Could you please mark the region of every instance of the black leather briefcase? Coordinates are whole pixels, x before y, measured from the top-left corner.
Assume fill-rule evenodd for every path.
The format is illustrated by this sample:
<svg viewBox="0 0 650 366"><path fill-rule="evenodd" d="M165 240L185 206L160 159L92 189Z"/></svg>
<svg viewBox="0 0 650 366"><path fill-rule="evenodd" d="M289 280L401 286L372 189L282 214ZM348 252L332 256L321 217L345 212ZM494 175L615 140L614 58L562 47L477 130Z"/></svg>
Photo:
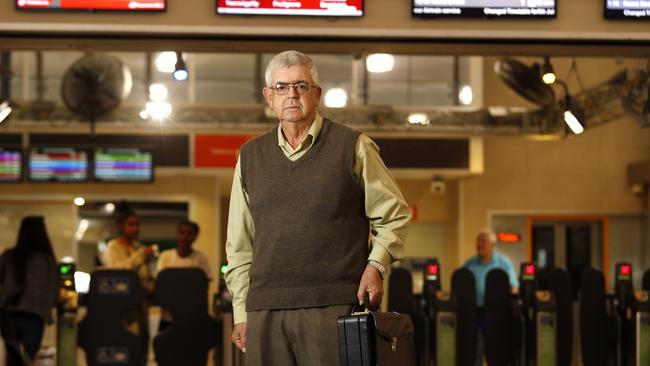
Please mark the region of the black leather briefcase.
<svg viewBox="0 0 650 366"><path fill-rule="evenodd" d="M341 366L387 366L398 365L403 366L415 365L415 355L414 332L412 321L408 315L391 312L385 313L364 309L363 311L355 312L348 316L342 316L337 319L338 338L340 362Z"/></svg>

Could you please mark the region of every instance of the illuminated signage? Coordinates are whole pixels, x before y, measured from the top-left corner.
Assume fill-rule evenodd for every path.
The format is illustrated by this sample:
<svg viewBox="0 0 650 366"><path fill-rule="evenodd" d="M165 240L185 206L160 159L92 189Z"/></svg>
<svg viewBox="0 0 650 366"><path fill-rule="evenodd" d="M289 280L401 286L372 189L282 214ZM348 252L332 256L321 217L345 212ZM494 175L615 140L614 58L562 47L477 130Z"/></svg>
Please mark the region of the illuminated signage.
<svg viewBox="0 0 650 366"><path fill-rule="evenodd" d="M517 233L511 232L500 232L497 234L497 238L499 242L508 243L519 243L521 240L521 235Z"/></svg>

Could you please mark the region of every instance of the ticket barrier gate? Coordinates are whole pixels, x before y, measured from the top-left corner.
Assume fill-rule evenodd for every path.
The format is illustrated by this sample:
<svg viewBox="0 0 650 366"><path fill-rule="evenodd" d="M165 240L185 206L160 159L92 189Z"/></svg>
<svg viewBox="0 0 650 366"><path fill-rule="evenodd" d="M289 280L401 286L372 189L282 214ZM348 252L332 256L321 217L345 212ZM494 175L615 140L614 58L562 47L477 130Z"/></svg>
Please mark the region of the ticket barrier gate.
<svg viewBox="0 0 650 366"><path fill-rule="evenodd" d="M452 296L455 301L456 311L457 315L456 320L456 366L474 366L476 359L477 331L478 317L476 305L476 288L475 279L473 273L466 268L459 268L452 273L451 282L451 286Z"/></svg>
<svg viewBox="0 0 650 366"><path fill-rule="evenodd" d="M535 348L535 331L536 327L535 316L535 293L538 287L536 273L536 267L534 263L523 262L520 267L518 307L519 311L519 322L521 334L519 352L519 356L516 361L521 365L533 365L535 361L535 355L533 351Z"/></svg>
<svg viewBox="0 0 650 366"><path fill-rule="evenodd" d="M612 305L616 324L616 344L615 353L617 366L631 366L635 364L634 355L634 298L634 292L632 267L630 263L617 263L615 267L615 275L614 296Z"/></svg>
<svg viewBox="0 0 650 366"><path fill-rule="evenodd" d="M613 308L615 314L617 334L616 345L616 366L641 366L650 365L650 302L648 291L642 290L635 292L632 278L633 271L630 263L617 263L615 269L615 287Z"/></svg>
<svg viewBox="0 0 650 366"><path fill-rule="evenodd" d="M558 325L557 318L555 297L551 291L536 291L534 304L535 310L535 338L533 356L534 366L553 366L557 365L557 345Z"/></svg>
<svg viewBox="0 0 650 366"><path fill-rule="evenodd" d="M644 290L642 291L636 291L634 298L634 307L635 311L634 324L636 342L635 343L635 360L637 366L646 365L650 365L650 293Z"/></svg>
<svg viewBox="0 0 650 366"><path fill-rule="evenodd" d="M436 364L435 353L436 345L435 322L436 320L435 305L437 293L441 291L440 274L440 265L436 258L427 259L423 267L423 288L421 300L421 313L424 325L423 333L424 337L423 343L424 349L422 360L424 365L429 366Z"/></svg>
<svg viewBox="0 0 650 366"><path fill-rule="evenodd" d="M517 315L518 311L513 303L511 295L511 288L509 278L505 271L498 269L493 269L486 275L486 285L484 307L484 319L482 325L484 343L485 355L488 365L493 366L504 366L515 364L518 359L519 332L520 328L517 324Z"/></svg>
<svg viewBox="0 0 650 366"><path fill-rule="evenodd" d="M489 365L503 366L508 365L533 366L553 366L565 364L567 356L560 352L561 343L571 336L571 332L559 339L559 328L571 327L570 315L559 316L559 312L562 306L558 306L557 298L566 299L571 290L565 286L569 283L565 279L566 272L560 269L549 270L546 289L540 290L535 266L532 262L521 264L519 295L512 296L508 275L502 269L496 269L489 272L486 279L484 338L485 342L485 355ZM570 343L568 358L570 364Z"/></svg>
<svg viewBox="0 0 650 366"><path fill-rule="evenodd" d="M427 324L431 324L432 328L429 333L433 336L431 355L434 366L456 366L457 334L457 308L456 303L451 293L443 291L438 291L432 299L431 314L431 321Z"/></svg>
<svg viewBox="0 0 650 366"><path fill-rule="evenodd" d="M541 282L540 289L550 291L553 295L555 303L556 325L557 334L556 339L555 358L556 356L555 365L560 366L570 366L572 362L573 344L573 293L571 287L571 280L570 276L566 270L559 268L554 268L546 273Z"/></svg>
<svg viewBox="0 0 650 366"><path fill-rule="evenodd" d="M102 269L94 271L91 275L90 287L87 299L87 313L78 326L78 344L85 352L88 366L120 365L129 366L142 366L146 361L148 334L146 315L142 306L143 292L139 278L133 270L126 270ZM129 331L125 328L124 323L126 319L129 324Z"/></svg>
<svg viewBox="0 0 650 366"><path fill-rule="evenodd" d="M615 352L612 352L612 346L615 342L614 320L610 315L608 308L608 299L606 293L604 275L599 271L592 268L586 268L583 272L581 279L581 285L579 298L581 355L582 361L584 366L602 366L615 365L614 358Z"/></svg>
<svg viewBox="0 0 650 366"><path fill-rule="evenodd" d="M76 362L77 333L76 326L76 322L78 306L78 295L75 288L74 276L77 266L73 263L61 263L58 267L59 297L57 302L56 345L56 365L74 366Z"/></svg>
<svg viewBox="0 0 650 366"><path fill-rule="evenodd" d="M154 301L172 316L172 322L154 338L153 344L157 365L162 366L173 366L177 365L192 366L206 366L209 350L213 348L219 339L217 323L208 313L207 295L208 287L208 281L204 272L198 268L170 268L162 271L157 275L154 291Z"/></svg>

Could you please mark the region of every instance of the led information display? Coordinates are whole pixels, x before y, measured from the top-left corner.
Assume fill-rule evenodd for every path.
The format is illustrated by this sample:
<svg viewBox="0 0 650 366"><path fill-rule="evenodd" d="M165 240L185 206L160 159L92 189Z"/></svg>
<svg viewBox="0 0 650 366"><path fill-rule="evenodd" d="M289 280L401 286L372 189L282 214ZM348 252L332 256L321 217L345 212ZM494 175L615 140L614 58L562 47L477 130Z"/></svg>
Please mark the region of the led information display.
<svg viewBox="0 0 650 366"><path fill-rule="evenodd" d="M605 18L616 19L650 19L650 0L605 0Z"/></svg>
<svg viewBox="0 0 650 366"><path fill-rule="evenodd" d="M220 14L242 14L265 15L296 15L319 16L349 16L353 17L363 16L363 0L217 0L217 12Z"/></svg>
<svg viewBox="0 0 650 366"><path fill-rule="evenodd" d="M98 149L95 151L94 174L94 179L99 181L114 182L151 182L153 179L153 154L149 151L143 151L139 149L124 148L124 149L113 148L111 149Z"/></svg>
<svg viewBox="0 0 650 366"><path fill-rule="evenodd" d="M0 182L19 182L22 177L22 154L21 150L15 149L6 149L0 148Z"/></svg>
<svg viewBox="0 0 650 366"><path fill-rule="evenodd" d="M16 7L19 9L64 10L88 10L86 11L99 10L130 11L166 11L166 0L16 0Z"/></svg>
<svg viewBox="0 0 650 366"><path fill-rule="evenodd" d="M88 155L86 151L72 148L32 148L30 151L29 164L29 180L37 182L82 182L87 180L88 176Z"/></svg>
<svg viewBox="0 0 650 366"><path fill-rule="evenodd" d="M556 17L556 0L413 0L412 15L418 17L522 17Z"/></svg>

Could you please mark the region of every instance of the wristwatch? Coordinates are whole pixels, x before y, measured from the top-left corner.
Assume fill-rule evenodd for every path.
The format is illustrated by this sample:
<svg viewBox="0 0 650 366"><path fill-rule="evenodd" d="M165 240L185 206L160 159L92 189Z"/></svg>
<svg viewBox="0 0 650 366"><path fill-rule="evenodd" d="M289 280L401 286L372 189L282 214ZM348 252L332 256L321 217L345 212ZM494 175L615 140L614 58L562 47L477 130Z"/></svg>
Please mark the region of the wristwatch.
<svg viewBox="0 0 650 366"><path fill-rule="evenodd" d="M367 265L371 266L377 269L380 273L382 279L384 279L387 273L387 270L385 266L379 262L375 260L370 259L369 261L368 259Z"/></svg>

